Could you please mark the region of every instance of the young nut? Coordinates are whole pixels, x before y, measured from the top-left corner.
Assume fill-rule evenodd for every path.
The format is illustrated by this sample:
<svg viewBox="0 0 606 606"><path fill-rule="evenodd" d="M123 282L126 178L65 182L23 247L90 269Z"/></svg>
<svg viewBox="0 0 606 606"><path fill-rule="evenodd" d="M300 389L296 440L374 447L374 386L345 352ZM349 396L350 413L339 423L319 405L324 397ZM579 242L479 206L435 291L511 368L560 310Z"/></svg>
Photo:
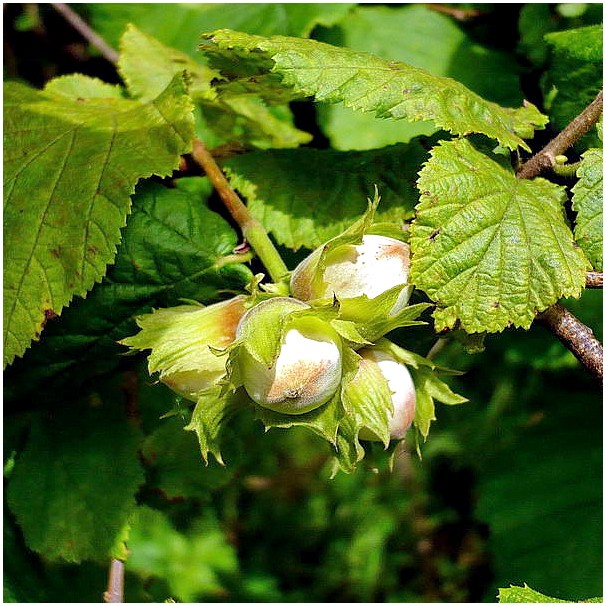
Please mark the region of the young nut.
<svg viewBox="0 0 606 606"><path fill-rule="evenodd" d="M338 245L328 251L325 260L325 269L320 269L319 262L323 247L318 248L296 267L291 276L291 291L294 296L304 301L335 296L339 299L357 297L365 294L371 300L393 287L407 283L410 263L410 245L393 238L369 234L363 236L361 244L356 245L348 244ZM408 288L403 291L392 313L406 306L412 290Z"/></svg>
<svg viewBox="0 0 606 606"><path fill-rule="evenodd" d="M137 319L138 324L141 329L139 333L120 341L125 345L138 350L152 349L148 361L150 374L159 372L160 380L183 397L196 401L196 394L213 386L226 374L226 356L219 356L211 350L223 350L234 341L238 324L245 312L246 296L239 295L228 300L204 307L188 305L156 310Z"/></svg>
<svg viewBox="0 0 606 606"><path fill-rule="evenodd" d="M376 364L385 378L392 393L393 413L390 412L389 427L391 439L402 439L414 420L416 405L416 394L411 375L406 366L385 352L374 348L363 348L357 352L363 359ZM375 441L379 439L371 432L364 427L358 436L362 439Z"/></svg>
<svg viewBox="0 0 606 606"><path fill-rule="evenodd" d="M296 415L303 414L317 408L332 398L341 382L341 344L339 335L324 321L311 315L299 316L289 316L292 312L309 309L308 305L298 300L286 297L276 297L260 303L245 314L237 328L237 338L244 339L240 356L240 370L242 383L250 398L259 405L279 413Z"/></svg>

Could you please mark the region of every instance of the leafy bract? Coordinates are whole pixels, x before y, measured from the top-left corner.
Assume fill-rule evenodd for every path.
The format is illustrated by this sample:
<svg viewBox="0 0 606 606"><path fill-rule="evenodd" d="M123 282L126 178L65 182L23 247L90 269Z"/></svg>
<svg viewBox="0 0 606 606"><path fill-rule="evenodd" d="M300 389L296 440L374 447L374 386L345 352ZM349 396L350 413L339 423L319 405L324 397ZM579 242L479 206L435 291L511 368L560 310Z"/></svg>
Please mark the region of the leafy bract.
<svg viewBox="0 0 606 606"><path fill-rule="evenodd" d="M411 218L417 194L412 184L420 163L428 156L419 139L408 144L364 152L344 152L307 149L255 152L230 159L225 165L232 185L246 197L251 211L282 245L295 249L302 247L315 248L341 232L366 211L368 198L373 198L375 184L379 191L382 201L376 213L376 221L389 221L399 224L404 220Z"/></svg>
<svg viewBox="0 0 606 606"><path fill-rule="evenodd" d="M504 104L519 104L522 100L517 73L519 68L506 54L475 42L449 17L422 4L394 6L371 6L359 5L333 28L320 31L321 41L361 51L371 52L379 57L401 61L425 70L436 76L448 76L458 81L488 100ZM380 120L368 114L353 112L340 105L321 104L318 108L320 122L333 147L339 149L368 149L411 140L415 135L433 133L437 128L430 122L415 122Z"/></svg>
<svg viewBox="0 0 606 606"><path fill-rule="evenodd" d="M175 188L168 188L156 183L142 183L133 199L133 210L124 229L115 262L102 282L94 287L85 299L77 297L64 312L60 321L49 321L43 339L29 350L23 359L17 361L8 369L6 397L14 398L42 388L48 392L49 382L56 386L57 381L69 382L70 393L86 378L113 369L119 362L125 349L116 342L136 332L134 317L151 311L153 307L168 307L183 304L182 298L209 304L241 292L251 278L251 271L244 265L246 255L232 254L238 242L237 235L225 220L206 206L213 188L205 177L177 179Z"/></svg>
<svg viewBox="0 0 606 606"><path fill-rule="evenodd" d="M564 600L544 595L531 588L525 583L523 587L511 585L509 588L500 588L498 596L499 603L571 603L567 600ZM602 602L602 598L592 598L594 599L582 600L582 602Z"/></svg>
<svg viewBox="0 0 606 606"><path fill-rule="evenodd" d="M192 109L181 76L177 76L157 98L146 104L114 97L72 97L62 93L40 92L18 83L5 84L4 236L4 365L23 354L32 339L39 338L46 314L59 314L74 295L84 295L105 273L107 264L112 261L130 205L130 197L138 180L153 174L166 175L178 166L180 154L189 150L193 131Z"/></svg>
<svg viewBox="0 0 606 606"><path fill-rule="evenodd" d="M245 311L246 297L241 295L207 307L195 305L186 305L156 310L152 313L138 318L137 322L141 330L137 334L122 340L122 344L138 350L152 349L147 362L150 374L158 372L161 380L183 397L196 401L198 393L206 390L216 384L225 374L226 355L221 355L219 351L229 346L234 341L237 325Z"/></svg>
<svg viewBox="0 0 606 606"><path fill-rule="evenodd" d="M373 112L379 117L410 120L431 120L438 126L459 135L477 131L496 139L505 146L514 149L519 146L530 149L516 133L522 131L525 137L532 133L533 127L545 126L545 118L532 104L518 110L504 108L487 101L452 79L432 75L421 69L396 61L387 61L371 54L336 47L315 41L278 36L266 38L228 30L220 30L203 36L208 40L200 47L210 57L211 65L230 81L217 87L218 91L241 90L256 91L270 99L282 102L286 99L312 97L316 100L332 103L342 102L353 110Z"/></svg>
<svg viewBox="0 0 606 606"><path fill-rule="evenodd" d="M433 149L431 158L422 169L418 182L421 198L411 230L410 242L413 253L411 281L439 305L434 314L437 329L452 328L458 320L466 332L498 332L511 325L528 328L536 314L566 295L579 297L585 283L586 259L574 242L563 215L564 190L544 179L518 180L512 171L474 149L466 139L444 143Z"/></svg>
<svg viewBox="0 0 606 606"><path fill-rule="evenodd" d="M281 34L308 37L316 25L330 26L339 21L354 5L350 3L256 3L171 3L168 17L166 4L134 3L96 4L85 5L92 25L112 46L117 47L121 36L127 24L131 23L144 32L153 36L163 43L193 56L199 40L200 32L228 27L245 32L264 35Z"/></svg>
<svg viewBox="0 0 606 606"><path fill-rule="evenodd" d="M448 405L454 405L467 402L466 398L455 393L438 377L438 371L444 371L451 374L455 371L447 371L439 368L428 359L405 349L385 339L381 339L375 344L378 348L385 351L402 364L406 365L412 376L416 394L416 405L414 425L425 440L428 436L431 423L436 420L434 399Z"/></svg>
<svg viewBox="0 0 606 606"><path fill-rule="evenodd" d="M25 449L18 459L8 486L8 502L20 525L28 547L51 561L61 559L71 562L93 559L102 560L111 555L117 556L114 550L128 516L135 505L135 493L144 479L137 452L141 437L139 431L130 423L117 404L120 400L117 391L105 401L97 395L94 407L90 402L82 402L76 415L72 409L55 410L51 419L37 419Z"/></svg>
<svg viewBox="0 0 606 606"><path fill-rule="evenodd" d="M582 155L582 162L577 172L579 180L573 189L573 208L577 213L575 229L575 238L595 268L601 271L603 266L603 149L590 149Z"/></svg>
<svg viewBox="0 0 606 606"><path fill-rule="evenodd" d="M595 97L602 87L602 55L603 33L602 25L593 25L549 34L544 37L552 49L551 65L544 78L543 85L549 95L549 111L551 120L556 128L562 129L580 113ZM601 146L593 130L582 138L588 144L595 147Z"/></svg>

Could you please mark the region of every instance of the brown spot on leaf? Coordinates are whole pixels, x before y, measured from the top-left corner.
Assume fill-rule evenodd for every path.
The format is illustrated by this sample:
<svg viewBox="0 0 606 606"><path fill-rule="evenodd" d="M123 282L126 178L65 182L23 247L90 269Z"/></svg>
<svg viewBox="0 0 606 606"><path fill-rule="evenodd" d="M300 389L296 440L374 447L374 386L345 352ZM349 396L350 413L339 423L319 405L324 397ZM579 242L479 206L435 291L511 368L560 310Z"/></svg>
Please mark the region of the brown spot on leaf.
<svg viewBox="0 0 606 606"><path fill-rule="evenodd" d="M441 230L440 228L439 228L435 230L430 234L428 239L431 241L434 241L437 236L438 236Z"/></svg>

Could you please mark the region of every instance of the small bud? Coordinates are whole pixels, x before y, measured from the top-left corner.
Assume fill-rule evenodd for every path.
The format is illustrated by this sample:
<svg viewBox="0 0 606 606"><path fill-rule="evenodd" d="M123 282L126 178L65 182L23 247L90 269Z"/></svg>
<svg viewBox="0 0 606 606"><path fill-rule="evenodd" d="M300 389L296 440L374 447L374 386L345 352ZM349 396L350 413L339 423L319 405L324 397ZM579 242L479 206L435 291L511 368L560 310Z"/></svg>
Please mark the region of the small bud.
<svg viewBox="0 0 606 606"><path fill-rule="evenodd" d="M357 352L364 360L376 364L385 378L392 393L393 412L390 412L389 425L391 439L402 439L414 420L416 404L416 394L414 384L410 373L405 365L399 362L386 352L373 348L364 348ZM378 437L363 427L359 435L361 439L377 441Z"/></svg>
<svg viewBox="0 0 606 606"><path fill-rule="evenodd" d="M410 264L410 245L395 239L384 236L366 234L359 245L347 244L338 245L328 251L325 258L325 267L319 267L322 247L318 248L294 269L291 280L291 291L294 296L304 300L310 300L336 296L339 299L358 297L365 294L370 300L396 286L407 284ZM392 314L407 305L412 289L405 289L392 312Z"/></svg>
<svg viewBox="0 0 606 606"><path fill-rule="evenodd" d="M237 337L242 339L242 350L240 354L240 372L243 385L251 399L261 406L280 413L296 415L305 413L317 408L332 398L341 382L341 344L339 336L326 322L311 315L289 316L292 312L310 308L307 304L292 298L277 297L260 303L245 314L238 327ZM268 344L274 334L279 336L276 344ZM262 355L271 350L272 356Z"/></svg>

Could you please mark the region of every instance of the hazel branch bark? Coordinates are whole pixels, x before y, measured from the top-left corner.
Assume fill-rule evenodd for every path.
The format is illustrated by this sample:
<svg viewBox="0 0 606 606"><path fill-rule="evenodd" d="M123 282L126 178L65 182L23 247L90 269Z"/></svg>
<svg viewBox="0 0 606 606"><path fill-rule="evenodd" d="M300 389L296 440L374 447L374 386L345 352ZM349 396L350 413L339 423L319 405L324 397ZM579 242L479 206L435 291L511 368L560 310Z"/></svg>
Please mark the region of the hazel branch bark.
<svg viewBox="0 0 606 606"><path fill-rule="evenodd" d="M595 337L591 329L560 304L556 303L543 312L537 315L537 319L549 329L573 354L589 372L601 382L603 381L603 346ZM603 94L601 90L596 97L579 116L574 119L564 130L522 166L517 173L517 178L532 178L538 175L543 169L551 168L556 165L555 157L563 153L598 121L603 109ZM586 276L586 285L590 288L601 288L603 284L602 274L598 272L588 272Z"/></svg>
<svg viewBox="0 0 606 606"><path fill-rule="evenodd" d="M240 227L244 236L267 269L273 281L278 282L284 280L288 273L288 269L270 239L261 223L256 220L231 186L209 151L200 139L193 140L192 157L202 168L215 188L228 212Z"/></svg>
<svg viewBox="0 0 606 606"><path fill-rule="evenodd" d="M569 311L560 304L555 304L537 316L540 322L546 326L575 356L591 374L601 382L603 381L603 346L595 337L591 329L581 322Z"/></svg>
<svg viewBox="0 0 606 606"><path fill-rule="evenodd" d="M550 169L556 165L555 157L563 153L570 147L595 124L596 124L603 110L603 91L600 91L594 100L560 133L553 139L541 150L520 167L517 173L517 178L532 178L536 176L546 169Z"/></svg>

